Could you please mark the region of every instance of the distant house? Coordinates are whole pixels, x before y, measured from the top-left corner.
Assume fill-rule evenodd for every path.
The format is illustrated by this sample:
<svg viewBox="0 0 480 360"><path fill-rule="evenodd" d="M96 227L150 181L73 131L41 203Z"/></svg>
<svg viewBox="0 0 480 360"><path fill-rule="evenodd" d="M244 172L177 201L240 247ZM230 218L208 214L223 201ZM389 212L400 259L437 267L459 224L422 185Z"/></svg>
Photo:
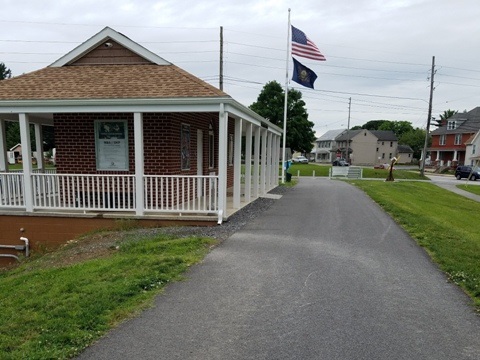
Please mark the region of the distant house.
<svg viewBox="0 0 480 360"><path fill-rule="evenodd" d="M335 138L346 130L344 129L338 129L334 130L330 130L328 131L316 140L316 144L315 151L313 154L316 162L325 163L330 163L334 160L335 156L335 152L332 152L332 150L335 145Z"/></svg>
<svg viewBox="0 0 480 360"><path fill-rule="evenodd" d="M466 155L467 142L471 142L476 133L480 130L480 107L477 107L470 111L462 113L457 113L448 119L446 125L442 126L431 132L432 144L429 149L432 162L438 166L448 165L453 166L460 164L468 164L469 160Z"/></svg>
<svg viewBox="0 0 480 360"><path fill-rule="evenodd" d="M347 150L348 149L350 163L353 165L372 165L389 162L391 158L397 155L398 140L392 131L387 131L359 129L360 130L352 130L343 132L335 138L335 145L332 149L336 157L346 158Z"/></svg>
<svg viewBox="0 0 480 360"><path fill-rule="evenodd" d="M476 134L472 135L465 143L466 147L466 151L465 162L466 165L475 165L477 164L480 157L480 129Z"/></svg>
<svg viewBox="0 0 480 360"><path fill-rule="evenodd" d="M397 154L398 164L408 164L412 163L413 159L413 150L410 146L406 145L398 145L397 148Z"/></svg>
<svg viewBox="0 0 480 360"><path fill-rule="evenodd" d="M9 163L12 164L13 164L17 163L20 158L21 160L22 148L21 144L16 144L16 145L9 149L8 154Z"/></svg>

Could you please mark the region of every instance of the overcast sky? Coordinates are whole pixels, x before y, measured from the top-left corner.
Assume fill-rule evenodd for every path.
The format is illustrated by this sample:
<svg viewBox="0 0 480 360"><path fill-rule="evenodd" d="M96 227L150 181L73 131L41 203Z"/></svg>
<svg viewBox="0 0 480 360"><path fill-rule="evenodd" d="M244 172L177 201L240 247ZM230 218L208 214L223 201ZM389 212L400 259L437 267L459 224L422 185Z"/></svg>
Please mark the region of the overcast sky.
<svg viewBox="0 0 480 360"><path fill-rule="evenodd" d="M432 58L435 55L436 68L432 116L437 117L445 110L470 110L480 105L480 2L476 0L298 0L292 1L274 0L256 1L180 0L45 0L3 0L0 17L0 61L10 68L15 76L45 67L107 26L122 33L158 55L218 87L220 26L224 27L224 90L235 99L247 106L254 102L266 82L273 80L285 85L287 49L288 11L291 7L291 24L305 32L327 58L325 62L296 58L319 75L313 91L291 81L289 86L301 91L311 120L318 136L331 129L346 128L348 120L348 101L352 98L350 126L361 125L370 120L381 119L410 121L416 127L426 127ZM288 63L289 78L292 73L291 57Z"/></svg>

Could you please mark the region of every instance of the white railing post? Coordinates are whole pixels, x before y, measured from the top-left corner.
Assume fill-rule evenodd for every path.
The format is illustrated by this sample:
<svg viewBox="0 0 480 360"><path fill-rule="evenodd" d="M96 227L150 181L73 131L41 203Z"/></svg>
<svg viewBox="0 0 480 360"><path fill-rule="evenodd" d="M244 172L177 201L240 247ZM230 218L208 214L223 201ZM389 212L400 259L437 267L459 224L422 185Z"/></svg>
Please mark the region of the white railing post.
<svg viewBox="0 0 480 360"><path fill-rule="evenodd" d="M135 192L136 215L140 216L144 214L145 202L145 194L144 189L145 185L144 180L144 159L143 136L143 113L134 113L134 130L135 164L135 180L134 184Z"/></svg>

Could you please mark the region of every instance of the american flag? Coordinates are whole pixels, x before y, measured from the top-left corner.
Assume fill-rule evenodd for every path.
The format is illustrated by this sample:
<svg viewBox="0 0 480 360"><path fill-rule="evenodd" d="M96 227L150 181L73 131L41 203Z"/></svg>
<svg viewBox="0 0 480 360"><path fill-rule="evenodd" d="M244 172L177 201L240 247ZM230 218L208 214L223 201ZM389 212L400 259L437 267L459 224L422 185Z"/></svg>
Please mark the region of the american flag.
<svg viewBox="0 0 480 360"><path fill-rule="evenodd" d="M314 60L325 61L326 59L321 53L316 45L307 37L305 33L298 29L292 26L292 55L296 55L310 59Z"/></svg>

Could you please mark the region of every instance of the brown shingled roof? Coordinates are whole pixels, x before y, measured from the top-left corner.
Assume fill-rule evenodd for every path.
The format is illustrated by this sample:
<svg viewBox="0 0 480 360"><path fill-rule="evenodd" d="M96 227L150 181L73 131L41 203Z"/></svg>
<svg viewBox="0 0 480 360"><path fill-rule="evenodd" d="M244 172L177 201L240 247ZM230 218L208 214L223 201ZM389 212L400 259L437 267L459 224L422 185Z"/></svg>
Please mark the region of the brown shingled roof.
<svg viewBox="0 0 480 360"><path fill-rule="evenodd" d="M228 95L222 91L203 81L174 65L102 65L80 66L49 67L7 80L0 81L0 100L45 100L88 99L130 99L134 98L153 99L157 98L214 97L224 97Z"/></svg>

